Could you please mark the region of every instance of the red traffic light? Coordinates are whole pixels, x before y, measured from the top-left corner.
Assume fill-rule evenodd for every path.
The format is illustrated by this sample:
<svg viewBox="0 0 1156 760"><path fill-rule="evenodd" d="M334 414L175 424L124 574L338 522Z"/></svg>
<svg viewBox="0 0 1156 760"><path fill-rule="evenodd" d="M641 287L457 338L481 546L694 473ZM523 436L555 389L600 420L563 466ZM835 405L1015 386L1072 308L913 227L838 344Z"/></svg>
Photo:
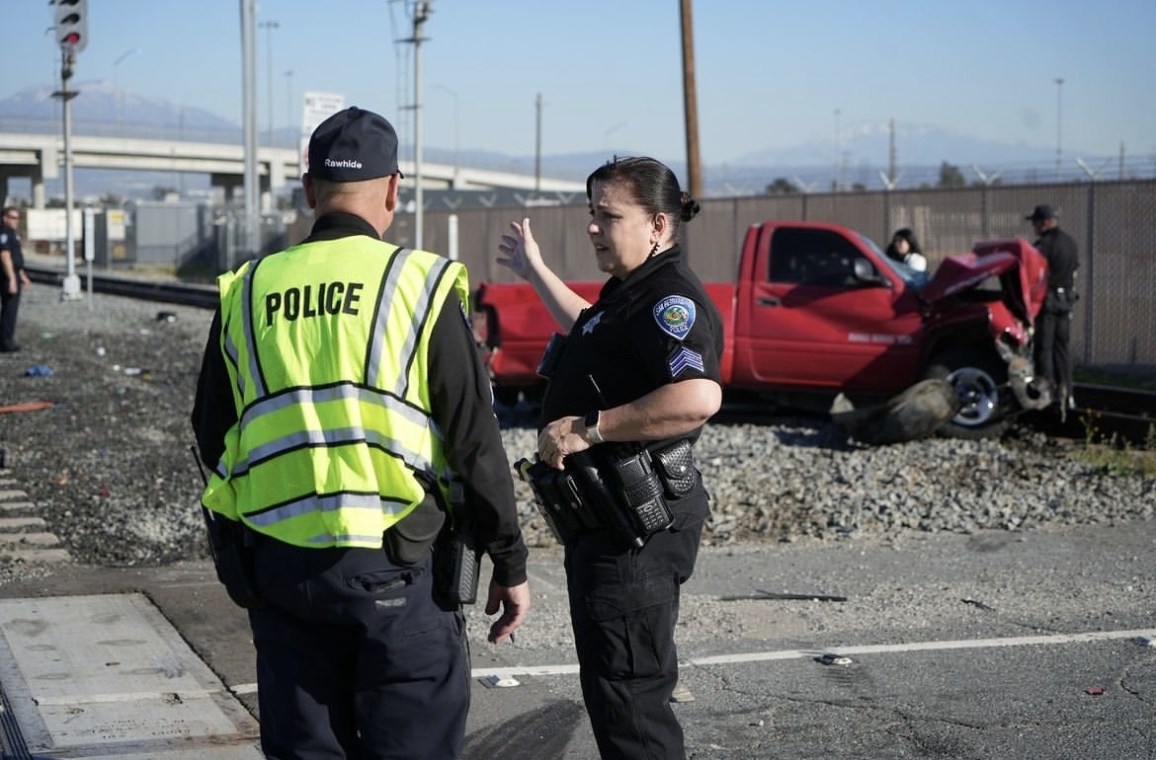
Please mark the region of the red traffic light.
<svg viewBox="0 0 1156 760"><path fill-rule="evenodd" d="M87 44L87 0L56 0L52 4L54 8L56 38L59 45L69 53L77 53L83 50Z"/></svg>

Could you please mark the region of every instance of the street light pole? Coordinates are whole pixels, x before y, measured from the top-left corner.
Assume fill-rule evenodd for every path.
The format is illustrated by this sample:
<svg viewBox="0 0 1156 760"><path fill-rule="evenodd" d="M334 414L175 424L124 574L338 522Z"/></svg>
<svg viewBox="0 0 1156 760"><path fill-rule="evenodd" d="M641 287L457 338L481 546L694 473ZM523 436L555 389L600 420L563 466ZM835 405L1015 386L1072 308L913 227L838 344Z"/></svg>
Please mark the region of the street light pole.
<svg viewBox="0 0 1156 760"><path fill-rule="evenodd" d="M113 62L113 73L114 95L116 99L117 132L118 136L122 136L121 131L123 100L118 83L118 67L123 61L135 53L140 52L140 48L134 48L123 53Z"/></svg>
<svg viewBox="0 0 1156 760"><path fill-rule="evenodd" d="M833 169L833 190L837 192L839 191L842 178L841 173L841 156L842 150L841 141L840 118L841 110L837 108L834 111L834 135L835 151Z"/></svg>
<svg viewBox="0 0 1156 760"><path fill-rule="evenodd" d="M457 92L447 87L440 85L435 85L436 88L445 92L451 96L453 100L454 146L454 175L453 184L456 188L458 178L459 164L460 137L459 124L459 98Z"/></svg>
<svg viewBox="0 0 1156 760"><path fill-rule="evenodd" d="M244 246L242 253L245 258L256 258L260 249L259 185L257 153L258 147L256 105L255 23L256 9L255 0L240 0L241 18L243 127L244 135Z"/></svg>
<svg viewBox="0 0 1156 760"><path fill-rule="evenodd" d="M1056 161L1056 180L1059 181L1061 177L1062 163L1062 87L1065 80L1061 77L1054 80L1057 87L1057 116Z"/></svg>
<svg viewBox="0 0 1156 760"><path fill-rule="evenodd" d="M267 30L267 73L268 105L268 122L267 143L269 147L273 148L274 116L273 54L272 47L272 31L280 26L279 22L271 20L260 22L258 26Z"/></svg>
<svg viewBox="0 0 1156 760"><path fill-rule="evenodd" d="M293 103L292 78L294 74L293 69L285 71L287 96L286 101L287 124L290 130L290 147L295 148L297 143Z"/></svg>

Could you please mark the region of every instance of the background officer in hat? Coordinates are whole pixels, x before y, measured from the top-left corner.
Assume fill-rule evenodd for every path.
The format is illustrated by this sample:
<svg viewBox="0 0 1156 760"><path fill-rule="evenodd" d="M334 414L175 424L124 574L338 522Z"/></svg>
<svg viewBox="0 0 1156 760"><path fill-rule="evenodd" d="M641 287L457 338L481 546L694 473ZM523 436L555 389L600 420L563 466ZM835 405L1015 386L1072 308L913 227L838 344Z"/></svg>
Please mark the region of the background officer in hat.
<svg viewBox="0 0 1156 760"><path fill-rule="evenodd" d="M1048 293L1037 321L1035 340L1035 358L1037 373L1051 382L1063 417L1068 408L1075 408L1072 396L1072 361L1069 347L1072 312L1077 296L1074 285L1079 263L1076 243L1072 237L1059 228L1058 215L1050 205L1039 205L1025 219L1031 222L1038 237L1034 245L1046 258L1048 265Z"/></svg>
<svg viewBox="0 0 1156 760"><path fill-rule="evenodd" d="M14 337L21 292L32 283L24 267L21 242L17 229L20 218L20 210L14 207L5 207L0 224L0 352L12 352L20 350Z"/></svg>
<svg viewBox="0 0 1156 760"><path fill-rule="evenodd" d="M462 750L469 699L470 666L462 608L437 594L431 549L446 521L472 516L479 543L494 563L485 612L503 614L491 625L489 640L497 643L518 629L530 605L525 566L527 553L518 523L510 468L492 409L491 390L464 315L469 291L464 267L439 256L382 242L398 203L397 136L388 121L374 113L352 107L328 118L311 136L303 188L317 218L309 237L299 245L248 263L220 278L221 304L210 331L192 417L202 459L213 471L203 496L219 575L234 600L248 607L256 651L262 750L271 758L458 758Z"/></svg>

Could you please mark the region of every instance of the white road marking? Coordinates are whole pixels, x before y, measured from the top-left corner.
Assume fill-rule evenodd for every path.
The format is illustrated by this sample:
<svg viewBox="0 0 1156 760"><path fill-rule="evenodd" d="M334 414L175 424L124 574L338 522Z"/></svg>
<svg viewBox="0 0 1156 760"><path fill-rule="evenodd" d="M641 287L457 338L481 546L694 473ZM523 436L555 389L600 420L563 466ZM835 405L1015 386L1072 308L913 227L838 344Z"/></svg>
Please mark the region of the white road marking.
<svg viewBox="0 0 1156 760"><path fill-rule="evenodd" d="M883 654L922 651L940 651L1025 646L1056 645L1130 639L1150 641L1156 638L1156 629L1126 630L996 638L917 642L892 644L833 646L820 649L784 650L693 658L680 662L680 667L724 665L751 662L813 658L825 653L834 652L843 655ZM473 670L471 678L492 677L576 675L579 671L578 664L557 664L553 665L479 668ZM240 684L229 688L236 695L257 693L257 684Z"/></svg>

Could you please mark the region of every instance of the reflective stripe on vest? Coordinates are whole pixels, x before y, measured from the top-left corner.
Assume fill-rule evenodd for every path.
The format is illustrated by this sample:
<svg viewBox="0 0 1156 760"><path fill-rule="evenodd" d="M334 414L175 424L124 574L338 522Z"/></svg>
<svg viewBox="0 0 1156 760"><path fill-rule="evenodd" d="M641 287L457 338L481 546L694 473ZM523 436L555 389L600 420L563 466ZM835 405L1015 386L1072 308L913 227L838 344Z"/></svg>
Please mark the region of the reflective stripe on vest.
<svg viewBox="0 0 1156 760"><path fill-rule="evenodd" d="M463 303L469 303L465 267L428 252L403 250L366 236L301 245L248 264L221 278L222 346L240 419L226 435L225 451L202 498L208 508L246 523L258 531L295 545L381 547L383 532L407 514L426 496L425 483L446 484L452 475L445 460L441 434L431 418L427 376L430 334L446 300L456 290Z"/></svg>

